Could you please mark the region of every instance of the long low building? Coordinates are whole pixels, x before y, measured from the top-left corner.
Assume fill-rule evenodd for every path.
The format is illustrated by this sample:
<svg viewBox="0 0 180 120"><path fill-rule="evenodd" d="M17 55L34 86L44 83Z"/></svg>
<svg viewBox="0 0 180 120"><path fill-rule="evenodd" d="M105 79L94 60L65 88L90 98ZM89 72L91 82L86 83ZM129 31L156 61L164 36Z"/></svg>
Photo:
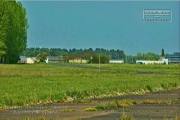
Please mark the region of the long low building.
<svg viewBox="0 0 180 120"><path fill-rule="evenodd" d="M109 60L109 63L124 63L124 60Z"/></svg>
<svg viewBox="0 0 180 120"><path fill-rule="evenodd" d="M157 61L143 60L136 60L136 64L168 64L168 59L162 59L161 61Z"/></svg>
<svg viewBox="0 0 180 120"><path fill-rule="evenodd" d="M169 63L180 63L180 52L173 52L175 53L168 56L166 56L166 59L170 60L169 61Z"/></svg>
<svg viewBox="0 0 180 120"><path fill-rule="evenodd" d="M88 63L88 61L84 59L80 58L73 58L75 59L71 59L70 58L69 63L83 63L81 64L85 63Z"/></svg>

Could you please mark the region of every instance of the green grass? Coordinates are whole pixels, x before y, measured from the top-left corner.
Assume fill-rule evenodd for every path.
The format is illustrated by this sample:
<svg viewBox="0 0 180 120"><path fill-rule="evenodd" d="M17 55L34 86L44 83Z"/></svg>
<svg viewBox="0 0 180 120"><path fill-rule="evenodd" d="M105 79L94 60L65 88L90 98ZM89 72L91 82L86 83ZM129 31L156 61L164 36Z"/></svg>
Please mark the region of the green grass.
<svg viewBox="0 0 180 120"><path fill-rule="evenodd" d="M117 64L102 64L101 67L102 69L100 74L98 73L98 69L92 69L80 68L64 66L56 66L53 64L41 64L25 65L27 64L19 65L4 65L0 64L0 106L18 106L38 104L43 104L55 102L69 102L67 101L77 102L77 103L84 99L96 97L104 97L120 95L122 93L131 94L134 92L140 93L139 94L150 91L177 89L180 85L179 75L174 75L179 73L179 65L139 65ZM165 74L137 74L137 71L160 72ZM99 68L97 64L90 64L82 66L87 66Z"/></svg>
<svg viewBox="0 0 180 120"><path fill-rule="evenodd" d="M136 104L136 102L132 100L128 99L124 99L122 100L116 100L112 101L104 102L99 105L95 107L95 109L100 110L102 110L114 108L123 107L123 108L126 107L131 106L135 104Z"/></svg>

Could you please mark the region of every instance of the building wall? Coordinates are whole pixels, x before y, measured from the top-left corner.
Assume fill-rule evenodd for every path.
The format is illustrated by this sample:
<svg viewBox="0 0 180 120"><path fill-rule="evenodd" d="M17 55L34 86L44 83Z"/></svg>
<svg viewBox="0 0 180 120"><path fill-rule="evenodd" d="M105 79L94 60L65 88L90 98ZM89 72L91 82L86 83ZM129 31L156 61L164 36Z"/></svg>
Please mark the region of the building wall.
<svg viewBox="0 0 180 120"><path fill-rule="evenodd" d="M33 64L34 62L31 58L27 58L26 63Z"/></svg>
<svg viewBox="0 0 180 120"><path fill-rule="evenodd" d="M180 52L174 52L174 54L168 56L165 58L169 60L167 61L170 63L180 63Z"/></svg>
<svg viewBox="0 0 180 120"><path fill-rule="evenodd" d="M35 61L30 58L27 58L23 56L24 57L20 57L20 61L19 59L18 63L24 63L33 64L34 62Z"/></svg>
<svg viewBox="0 0 180 120"><path fill-rule="evenodd" d="M110 60L109 63L124 63L124 61L122 60Z"/></svg>
<svg viewBox="0 0 180 120"><path fill-rule="evenodd" d="M163 64L163 61L150 61L142 60L138 60L137 59L136 64Z"/></svg>
<svg viewBox="0 0 180 120"><path fill-rule="evenodd" d="M87 60L82 60L84 59L80 60L69 60L69 63L87 63Z"/></svg>

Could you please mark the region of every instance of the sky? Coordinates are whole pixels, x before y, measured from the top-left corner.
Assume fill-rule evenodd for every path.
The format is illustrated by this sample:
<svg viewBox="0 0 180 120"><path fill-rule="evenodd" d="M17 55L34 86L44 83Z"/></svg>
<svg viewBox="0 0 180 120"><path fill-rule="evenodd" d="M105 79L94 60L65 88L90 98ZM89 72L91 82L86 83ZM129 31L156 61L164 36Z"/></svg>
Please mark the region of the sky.
<svg viewBox="0 0 180 120"><path fill-rule="evenodd" d="M62 48L70 49L74 48L79 49L97 48L112 49L117 49L124 50L125 54L134 55L139 52L143 53L152 52L159 54L161 54L161 50L164 49L166 53L171 53L180 51L180 30L179 26L180 16L180 1L137 1L57 1L34 1L25 1L20 1L26 9L29 26L28 31L27 47ZM172 10L172 22L143 22L143 9L158 10L156 9L166 10L164 9Z"/></svg>

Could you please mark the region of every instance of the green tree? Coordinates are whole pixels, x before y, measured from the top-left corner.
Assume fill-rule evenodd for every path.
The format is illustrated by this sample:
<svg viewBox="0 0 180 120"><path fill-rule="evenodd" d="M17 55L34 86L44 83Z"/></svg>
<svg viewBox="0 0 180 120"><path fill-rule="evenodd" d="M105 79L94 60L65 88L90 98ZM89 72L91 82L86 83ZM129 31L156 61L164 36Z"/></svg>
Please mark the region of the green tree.
<svg viewBox="0 0 180 120"><path fill-rule="evenodd" d="M100 55L100 63L107 64L105 63L109 63L109 58L108 57L104 55Z"/></svg>
<svg viewBox="0 0 180 120"><path fill-rule="evenodd" d="M94 64L94 61L98 61L98 55L94 52L90 51L86 51L81 54L81 58L87 60L87 62L91 62L91 58L90 60L91 56L93 58L92 61Z"/></svg>
<svg viewBox="0 0 180 120"><path fill-rule="evenodd" d="M63 54L63 58L64 62L67 62L68 63L70 59L73 59L77 57L73 54L65 54L64 56Z"/></svg>
<svg viewBox="0 0 180 120"><path fill-rule="evenodd" d="M135 57L137 61L138 60L143 60L143 54L139 52L138 52Z"/></svg>
<svg viewBox="0 0 180 120"><path fill-rule="evenodd" d="M1 56L5 55L6 53L6 47L4 42L2 41L0 41L0 64L1 63L5 62L4 61L2 57Z"/></svg>
<svg viewBox="0 0 180 120"><path fill-rule="evenodd" d="M41 62L45 62L45 61L47 58L49 54L46 52L41 52L37 57L40 61Z"/></svg>
<svg viewBox="0 0 180 120"><path fill-rule="evenodd" d="M149 52L146 54L145 55L146 60L159 60L159 55L156 54L151 52Z"/></svg>
<svg viewBox="0 0 180 120"><path fill-rule="evenodd" d="M2 41L0 41L0 58L1 56L6 54L6 47L4 42Z"/></svg>
<svg viewBox="0 0 180 120"><path fill-rule="evenodd" d="M6 53L0 56L5 59L5 63L17 63L17 62L19 59L21 53L25 50L26 50L27 38L27 32L28 24L26 15L26 11L25 9L20 2L16 2L15 0L10 1L4 0L0 0L0 38L1 44L2 42L4 43L6 47L5 52Z"/></svg>
<svg viewBox="0 0 180 120"><path fill-rule="evenodd" d="M140 53L137 53L135 57L135 60L159 60L159 55L151 52L149 52L145 54L143 53L144 54Z"/></svg>

